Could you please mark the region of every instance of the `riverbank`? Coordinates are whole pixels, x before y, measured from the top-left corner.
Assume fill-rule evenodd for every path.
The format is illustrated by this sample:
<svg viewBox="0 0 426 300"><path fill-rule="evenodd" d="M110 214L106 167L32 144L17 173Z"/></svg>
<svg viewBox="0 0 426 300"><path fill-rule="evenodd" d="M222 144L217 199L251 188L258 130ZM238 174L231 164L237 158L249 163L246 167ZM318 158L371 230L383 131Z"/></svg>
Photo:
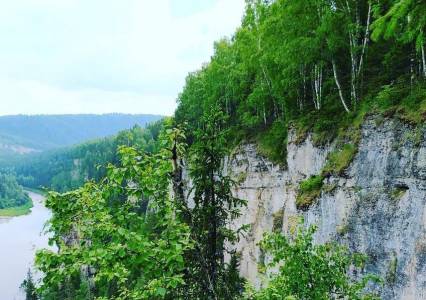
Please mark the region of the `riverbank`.
<svg viewBox="0 0 426 300"><path fill-rule="evenodd" d="M26 215L30 213L34 205L32 200L30 196L30 202L22 206L13 207L2 209L0 209L0 218L3 217L14 217ZM32 193L40 195L44 197L47 195L46 191L44 190L25 187L24 186L24 190L28 193Z"/></svg>
<svg viewBox="0 0 426 300"><path fill-rule="evenodd" d="M25 215L31 213L31 209L33 208L33 203L31 199L28 203L22 206L6 208L4 209L0 209L0 217L13 217Z"/></svg>
<svg viewBox="0 0 426 300"><path fill-rule="evenodd" d="M23 187L25 191L30 192L44 196L48 195L47 194L46 190L40 188L40 189L35 188Z"/></svg>
<svg viewBox="0 0 426 300"><path fill-rule="evenodd" d="M37 250L42 249L49 249L48 240L48 236L44 234L44 225L51 215L49 210L44 207L44 196L29 191L28 193L32 200L33 206L30 213L26 215L18 217L10 217L0 218L0 239L1 243L0 252L0 300L25 300L25 295L19 287L26 276L28 269L32 269L34 273L34 258ZM38 277L34 274L35 278L40 278Z"/></svg>

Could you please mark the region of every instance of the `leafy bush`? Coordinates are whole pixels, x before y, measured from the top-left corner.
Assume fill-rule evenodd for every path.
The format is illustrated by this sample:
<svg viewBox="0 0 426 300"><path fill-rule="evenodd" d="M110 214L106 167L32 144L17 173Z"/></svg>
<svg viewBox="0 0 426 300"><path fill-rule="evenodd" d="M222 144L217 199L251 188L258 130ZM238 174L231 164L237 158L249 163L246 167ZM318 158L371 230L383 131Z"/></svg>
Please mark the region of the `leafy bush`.
<svg viewBox="0 0 426 300"><path fill-rule="evenodd" d="M322 176L328 176L333 174L336 175L343 175L343 173L347 168L352 161L355 156L357 152L357 147L353 144L345 144L341 149L331 152L328 157L327 162L322 171Z"/></svg>
<svg viewBox="0 0 426 300"><path fill-rule="evenodd" d="M282 164L286 164L287 154L287 124L284 122L279 120L275 121L271 127L258 136L259 152L267 157L276 163Z"/></svg>
<svg viewBox="0 0 426 300"><path fill-rule="evenodd" d="M273 268L278 268L278 272L273 273L271 280L265 288L248 296L249 299L262 300L307 299L379 299L376 295L367 293L364 289L369 282L380 282L379 278L372 275L366 275L358 281L351 279L348 274L350 270L362 271L366 260L364 255L357 254L351 255L347 248L336 244L328 244L316 245L312 240L317 227L312 226L305 230L301 224L290 238L277 233L266 235L260 246L272 257L272 262L266 267Z"/></svg>
<svg viewBox="0 0 426 300"><path fill-rule="evenodd" d="M315 175L317 176L312 176L305 180L301 182L299 187L298 194L296 198L296 204L297 208L302 209L306 209L320 196L324 177L320 175Z"/></svg>
<svg viewBox="0 0 426 300"><path fill-rule="evenodd" d="M169 197L169 178L172 165L166 154L148 155L137 149L128 147L120 147L119 151L120 163L117 167L110 165L106 176L101 183L88 182L80 189L62 194L50 192L46 200L46 206L53 212L48 229L51 234L51 242L56 244L61 251L42 250L37 252L36 265L44 274L39 291L42 299L161 299L166 298L173 299L172 293L183 284L184 268L184 252L192 247L189 238L189 227L176 218L176 203ZM89 268L94 286L90 289L84 288L86 277L82 271ZM88 293L81 296L81 292Z"/></svg>

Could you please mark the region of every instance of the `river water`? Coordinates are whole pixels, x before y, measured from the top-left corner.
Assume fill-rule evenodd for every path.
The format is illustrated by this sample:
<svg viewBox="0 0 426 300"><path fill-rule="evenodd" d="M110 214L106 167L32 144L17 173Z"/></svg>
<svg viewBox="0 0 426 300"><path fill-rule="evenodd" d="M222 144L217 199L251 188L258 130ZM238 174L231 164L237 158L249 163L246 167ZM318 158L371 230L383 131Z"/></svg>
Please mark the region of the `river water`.
<svg viewBox="0 0 426 300"><path fill-rule="evenodd" d="M33 267L34 256L37 249L48 248L48 238L42 234L45 222L50 218L50 212L43 204L44 197L36 193L28 192L33 201L34 206L30 214L23 216L8 218L4 218L0 217L0 300L18 300L25 299L22 292L19 287L26 276L28 269Z"/></svg>

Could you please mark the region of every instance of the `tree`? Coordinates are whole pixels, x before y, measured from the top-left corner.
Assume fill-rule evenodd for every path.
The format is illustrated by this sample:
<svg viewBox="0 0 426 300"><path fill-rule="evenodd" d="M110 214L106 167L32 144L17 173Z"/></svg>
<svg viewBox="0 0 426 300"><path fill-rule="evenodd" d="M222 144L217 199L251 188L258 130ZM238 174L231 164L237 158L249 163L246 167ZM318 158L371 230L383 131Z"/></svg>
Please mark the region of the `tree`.
<svg viewBox="0 0 426 300"><path fill-rule="evenodd" d="M28 300L38 300L39 298L37 294L36 287L34 282L33 277L31 270L28 270L26 279L22 282L21 287L21 289L23 289L25 293L25 299Z"/></svg>
<svg viewBox="0 0 426 300"><path fill-rule="evenodd" d="M31 205L31 201L28 195L18 183L15 176L11 174L5 173L0 173L0 209L23 206L26 205Z"/></svg>
<svg viewBox="0 0 426 300"><path fill-rule="evenodd" d="M370 275L361 276L365 257L358 254L350 254L346 248L332 243L319 245L313 243L313 235L317 228L312 226L305 230L301 223L295 230L293 236L287 237L279 233L266 235L261 245L264 251L271 256L271 262L267 265L278 269L277 273L272 272L271 280L267 286L259 291L252 294L249 298L259 300L322 299L380 299L373 294L365 292L365 288L368 282L380 282L376 276ZM350 277L350 272L359 279L355 280Z"/></svg>
<svg viewBox="0 0 426 300"><path fill-rule="evenodd" d="M184 259L183 255L190 247L188 226L176 219L176 207L169 195L170 176L172 169L171 161L165 151L150 155L131 147L120 147L119 152L120 162L119 166L109 165L107 175L100 183L88 182L80 189L62 194L50 192L45 205L52 210L53 216L49 223L49 231L52 235L51 242L56 244L59 249L58 253L47 250L39 251L36 258L36 265L45 275L39 291L43 299L80 299L95 299L163 299L169 297L183 282Z"/></svg>
<svg viewBox="0 0 426 300"><path fill-rule="evenodd" d="M230 226L231 222L240 215L240 208L246 202L232 196L231 188L233 183L229 176L223 174L223 159L226 153L225 141L227 132L224 128L225 120L224 114L217 106L213 106L204 115L201 120L200 129L195 133L196 141L191 147L189 159L190 176L193 186L193 198L189 199L193 204L189 211L190 217L189 222L194 248L189 250L186 256L187 268L186 285L184 289L185 299L234 299L242 290L242 280L238 275L237 269L238 265L235 253L225 246L232 245L238 238L239 230L233 231ZM232 256L227 264L224 258L226 254Z"/></svg>
<svg viewBox="0 0 426 300"><path fill-rule="evenodd" d="M420 66L422 76L426 78L426 56L425 51L426 13L426 3L421 0L394 0L390 1L379 1L379 4L374 7L379 17L373 24L373 39L377 41L380 37L384 37L385 39L394 38L405 43L414 43L416 49L420 56L421 63ZM384 4L389 4L390 8L382 13Z"/></svg>

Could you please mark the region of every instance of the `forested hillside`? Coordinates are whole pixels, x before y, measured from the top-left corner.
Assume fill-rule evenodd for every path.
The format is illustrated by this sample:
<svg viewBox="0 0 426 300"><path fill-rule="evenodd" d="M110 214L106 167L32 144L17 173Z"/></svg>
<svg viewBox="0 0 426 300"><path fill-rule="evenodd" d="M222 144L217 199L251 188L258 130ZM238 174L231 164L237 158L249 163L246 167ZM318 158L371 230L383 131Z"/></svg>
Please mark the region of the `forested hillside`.
<svg viewBox="0 0 426 300"><path fill-rule="evenodd" d="M318 174L297 180L297 202L290 208L299 212L307 211L324 189L333 190L336 186L323 184L332 175L342 175L357 153L364 119L370 114L376 114L378 124L385 118L394 118L415 128L423 127L426 119L426 59L425 55L426 3L421 0L278 0L274 1L248 0L242 23L233 36L216 42L214 56L201 69L188 75L185 86L179 96L175 118L167 121L157 139L158 147L148 153L137 144L119 147L115 165L109 165L100 181L87 183L82 187L66 194L50 192L46 204L54 213L49 225L51 240L61 249L58 253L47 250L37 252L36 265L46 275L37 291L28 279L25 283L28 295L43 299L249 299L263 300L324 299L381 299L380 291L384 281L395 282L398 260L392 259L384 279L365 267L369 259L378 260L369 253L350 253L347 247L335 241L319 245L314 237L317 226L305 226L302 218L291 219L288 236L281 231L284 211L267 222L273 223L273 231L265 234L262 241L258 268L263 284L255 287L239 274L241 254L234 248L243 239L253 238L250 224L235 224L247 204L246 199L238 199L232 191L243 178L235 178L224 169L224 162L239 142L254 142L262 153L285 169L289 127L296 132L293 144L302 143L310 132L315 147L334 142L335 148L322 156L325 161ZM415 149L422 141L422 132L413 130L410 142ZM270 168L254 165L259 173L271 172ZM255 193L259 202L264 189L263 184ZM421 252L424 258L424 244L411 245ZM372 210L383 209L365 198ZM399 185L395 199L407 191ZM254 204L264 211L270 208L260 203ZM344 235L351 228L342 228L340 234Z"/></svg>
<svg viewBox="0 0 426 300"><path fill-rule="evenodd" d="M122 131L113 136L90 141L74 146L24 156L12 163L10 167L6 169L16 174L19 183L25 187L36 188L45 188L52 189L56 191L63 192L80 187L88 180L100 180L106 173L106 166L110 163L114 164L118 162L117 150L120 145L134 146L145 151L150 152L154 151L156 146L155 142L159 134L160 129L162 125L162 120L148 125L145 129L137 125L130 129Z"/></svg>
<svg viewBox="0 0 426 300"><path fill-rule="evenodd" d="M394 115L412 123L424 122L426 114L425 87L426 69L425 46L426 2L418 0L390 1L295 1L280 0L276 1L249 1L242 24L233 37L215 42L215 52L210 63L188 75L186 85L179 97L176 118L178 122L188 122L191 133L197 127L204 112L218 106L226 115L226 125L230 130L235 143L242 139L254 139L258 141L263 152L276 161L283 161L288 127L290 123L296 126L301 137L309 131L313 131L315 142L326 143L335 137L339 129L354 128L365 113L382 112L389 116Z"/></svg>
<svg viewBox="0 0 426 300"><path fill-rule="evenodd" d="M15 207L27 205L30 203L30 198L18 184L15 177L9 174L0 173L0 210L2 209ZM1 211L0 214L1 216Z"/></svg>
<svg viewBox="0 0 426 300"><path fill-rule="evenodd" d="M118 131L130 128L135 125L144 126L151 122L158 121L162 116L149 115L104 114L106 115L45 115L27 116L23 115L11 116L0 116L0 155L4 156L18 153L21 154L46 150L73 145L92 139L109 136L117 133Z"/></svg>

